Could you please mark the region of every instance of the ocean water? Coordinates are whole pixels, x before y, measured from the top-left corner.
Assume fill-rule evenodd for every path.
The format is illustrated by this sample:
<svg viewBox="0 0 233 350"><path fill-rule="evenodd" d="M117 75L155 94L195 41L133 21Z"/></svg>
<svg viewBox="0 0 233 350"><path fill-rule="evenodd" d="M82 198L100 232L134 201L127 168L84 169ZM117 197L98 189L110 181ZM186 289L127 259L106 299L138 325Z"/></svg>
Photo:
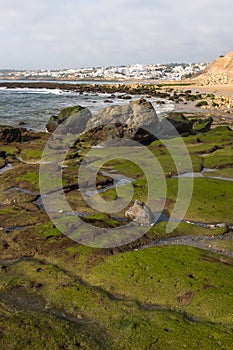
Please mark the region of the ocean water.
<svg viewBox="0 0 233 350"><path fill-rule="evenodd" d="M96 113L101 109L105 108L112 105L121 105L126 104L130 101L117 98L121 94L115 94L116 98L111 98L111 94L104 94L88 93L80 94L76 92L66 92L59 89L36 89L22 88L10 89L2 87L4 88L0 88L0 125L18 126L22 121L26 124L25 127L31 130L38 131L44 131L46 123L47 123L51 115L56 115L64 108L76 105L87 106L94 115ZM157 103L159 99L153 98L149 99L151 101L159 116L173 109L173 105L171 101L165 101L165 104L163 105ZM132 100L137 99L142 96L133 95ZM107 102L105 100L112 101L112 103Z"/></svg>

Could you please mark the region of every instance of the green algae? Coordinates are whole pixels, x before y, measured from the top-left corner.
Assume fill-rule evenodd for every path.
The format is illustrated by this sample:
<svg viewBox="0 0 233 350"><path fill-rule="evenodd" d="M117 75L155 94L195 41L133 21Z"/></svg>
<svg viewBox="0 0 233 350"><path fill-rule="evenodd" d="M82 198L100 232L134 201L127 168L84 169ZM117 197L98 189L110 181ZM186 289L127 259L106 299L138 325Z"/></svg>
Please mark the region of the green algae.
<svg viewBox="0 0 233 350"><path fill-rule="evenodd" d="M159 247L138 251L134 250L134 245L121 250L95 249L79 245L66 238L28 198L22 196L16 205L6 205L0 207L1 225L8 226L24 224L34 226L24 231L9 233L1 231L0 245L2 259L17 259L10 262L6 260L0 265L0 348L7 349L99 349L194 349L232 349L232 259L198 249L182 246ZM194 189L191 203L185 219L212 223L224 222L232 224L233 195L231 182L213 179L199 178L194 180ZM212 175L219 174L224 177L232 177L232 131L225 127L220 127L203 134L183 138L190 152L195 171L200 171L203 166L218 168ZM95 212L86 206L77 188L76 167L68 163L68 168L64 169L63 180L67 191L66 196L75 210L91 214L85 219L91 223L105 227L119 224L116 220L104 214ZM226 233L226 227L211 229L182 222L169 236L165 233L166 221L152 227L147 234L148 243L154 239L184 236L218 236ZM172 210L177 194L178 180L169 176L177 174L177 170L171 157L160 140L148 146L163 166L168 190L166 204L167 215ZM1 176L1 190L19 186L25 189L34 190L38 189L38 166L26 164L20 165L16 164L16 168ZM141 169L133 164L120 159L107 163L105 169L109 170L113 169L133 179L134 199L146 200L148 188L146 180ZM232 251L232 243L230 239L222 241L212 239L211 245L223 251ZM42 143L37 155L30 153L30 143L22 149L24 160L38 160L44 142L37 140ZM115 189L110 189L101 195L107 200L115 200L117 195ZM105 177L99 179L100 187L104 186ZM12 145L12 152L16 154L19 150ZM72 220L68 216L67 221L72 225ZM35 311L35 305L41 306ZM156 178L158 188L160 183ZM31 301L35 301L33 308Z"/></svg>
<svg viewBox="0 0 233 350"><path fill-rule="evenodd" d="M98 266L93 268L89 274L88 281L99 286L103 286L112 293L135 299L142 303L162 305L168 308L187 312L200 319L216 322L222 322L229 325L233 323L232 314L232 296L231 285L233 276L232 267L213 259L213 262L208 260L208 254L204 253L200 250L189 247L173 246L174 247L153 248L137 252L130 252L107 258L103 263ZM178 298L191 290L196 295L189 304L184 306L180 303Z"/></svg>
<svg viewBox="0 0 233 350"><path fill-rule="evenodd" d="M75 277L79 270L79 261L86 265L86 260L90 260L90 250L78 248L68 248L71 254L78 253L77 259L73 266L73 273L51 264L34 259L15 263L0 272L1 276L0 288L3 295L13 295L19 288L23 289L28 301L32 299L43 298L46 308L39 306L37 311L29 311L30 301L26 311L21 301L20 307L25 310L19 314L16 310L4 314L0 319L6 322L7 327L3 328L1 341L6 341L9 337L10 321L14 318L13 324L16 328L16 339L34 344L40 333L41 337L38 348L42 348L45 330L39 321L37 325L37 330L33 337L31 333L35 324L33 320L35 315L38 319L43 319L45 310L48 321L54 327L49 332L50 336L47 345L58 349L62 340L68 343L70 349L76 349L73 340L83 343L83 348L97 349L96 343L103 349L144 349L161 347L166 349L183 348L197 349L201 346L205 349L222 347L230 350L231 342L231 333L230 326L232 322L230 306L227 304L230 298L230 281L232 277L229 266L220 261L209 261L212 257L198 250L184 247L150 249L146 251L120 254L110 257L102 255L94 264L84 276L86 283ZM179 303L177 298L190 289L195 291L195 295L190 305L183 306ZM214 305L220 290L221 296L217 310ZM64 315L62 320L55 317L58 309ZM55 330L58 334L57 343L53 343ZM20 319L18 314L25 319L19 328ZM21 331L29 327L29 333L23 334ZM66 335L63 340L64 328L66 324ZM224 324L217 322L221 318ZM10 341L11 348L15 342Z"/></svg>
<svg viewBox="0 0 233 350"><path fill-rule="evenodd" d="M217 150L209 155L205 156L203 165L207 168L216 168L233 167L233 145Z"/></svg>
<svg viewBox="0 0 233 350"><path fill-rule="evenodd" d="M21 176L16 178L16 179L17 182L21 182L25 181L31 183L33 185L37 185L39 181L39 174L33 171L28 171L27 173Z"/></svg>
<svg viewBox="0 0 233 350"><path fill-rule="evenodd" d="M192 195L192 199L185 218L187 219L205 222L214 223L227 222L225 223L232 224L233 197L233 187L231 182L224 181L216 179L202 178L194 178L194 186ZM178 183L177 179L167 179L168 191L168 198L175 200L177 193L177 189ZM182 179L184 186L189 179Z"/></svg>

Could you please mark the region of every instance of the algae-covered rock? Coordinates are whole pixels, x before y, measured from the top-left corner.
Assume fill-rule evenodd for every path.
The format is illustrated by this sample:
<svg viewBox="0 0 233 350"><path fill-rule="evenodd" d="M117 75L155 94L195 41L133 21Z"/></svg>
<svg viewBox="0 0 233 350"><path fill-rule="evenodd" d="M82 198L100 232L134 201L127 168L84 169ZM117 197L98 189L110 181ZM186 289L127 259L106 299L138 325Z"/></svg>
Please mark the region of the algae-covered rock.
<svg viewBox="0 0 233 350"><path fill-rule="evenodd" d="M0 126L0 141L1 141L5 144L16 142L21 142L22 137L21 132L22 129L18 128L11 127L9 126Z"/></svg>
<svg viewBox="0 0 233 350"><path fill-rule="evenodd" d="M0 169L4 168L4 167L6 164L6 152L4 151L0 151Z"/></svg>
<svg viewBox="0 0 233 350"><path fill-rule="evenodd" d="M185 136L189 135L193 133L192 126L192 121L185 117L183 113L177 112L169 112L166 117L166 119L178 132L180 135ZM173 133L172 128L168 130L167 123L165 123L162 119L161 124L160 123L161 127L160 131L161 135L166 136L168 133L171 137Z"/></svg>
<svg viewBox="0 0 233 350"><path fill-rule="evenodd" d="M78 105L77 106L69 107L64 109L60 112L58 116L51 116L49 121L46 126L46 128L49 132L53 132L58 126L72 116L73 116L67 125L69 129L69 131L75 131L78 133L82 132L85 129L87 121L91 118L91 113L88 109Z"/></svg>
<svg viewBox="0 0 233 350"><path fill-rule="evenodd" d="M202 133L204 132L208 132L211 128L212 122L213 124L213 118L211 117L207 117L209 118L202 119L198 119L194 121L193 128L194 132Z"/></svg>

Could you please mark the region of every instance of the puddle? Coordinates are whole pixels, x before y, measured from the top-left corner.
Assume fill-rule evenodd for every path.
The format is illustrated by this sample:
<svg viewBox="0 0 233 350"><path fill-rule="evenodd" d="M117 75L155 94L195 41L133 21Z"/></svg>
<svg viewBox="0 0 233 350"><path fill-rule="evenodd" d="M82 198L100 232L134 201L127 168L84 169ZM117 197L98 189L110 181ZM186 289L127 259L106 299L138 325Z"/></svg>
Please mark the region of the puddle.
<svg viewBox="0 0 233 350"><path fill-rule="evenodd" d="M48 203L46 200L47 205L46 210L49 213L61 213L62 215L77 216L85 217L89 214L86 213L74 211L64 211L62 210L60 211L52 209L52 208L53 207L49 208ZM43 197L51 198L52 199L56 199L56 197L55 196L51 196L47 195L45 196L40 196L34 201L33 202L39 209L40 210L44 210L45 212L45 209L43 201Z"/></svg>
<svg viewBox="0 0 233 350"><path fill-rule="evenodd" d="M7 164L2 168L0 170L0 175L14 168L13 167L9 162L8 164Z"/></svg>
<svg viewBox="0 0 233 350"><path fill-rule="evenodd" d="M183 220L180 222L192 225L200 226L201 227L208 228L213 230L221 228L227 228L231 230L233 229L233 225L229 225L225 223L206 223L198 221L184 220ZM157 224L161 222L168 222L170 218L166 213L162 213L158 219L158 220L155 221L154 224ZM177 222L176 218L171 221L176 222Z"/></svg>
<svg viewBox="0 0 233 350"><path fill-rule="evenodd" d="M229 251L225 251L220 248L212 246L213 243L217 241L226 241L230 239L232 239L227 233L226 235L218 236L177 236L172 238L162 239L155 240L155 241L141 248L142 250L158 246L171 245L181 245L190 246L202 249L207 250L224 255L228 257L233 257L233 252Z"/></svg>
<svg viewBox="0 0 233 350"><path fill-rule="evenodd" d="M5 230L7 234L8 233L11 233L15 231L21 230L25 230L34 226L35 225L26 225L24 226L1 226L0 228L1 230Z"/></svg>
<svg viewBox="0 0 233 350"><path fill-rule="evenodd" d="M203 168L201 172L188 172L180 174L177 176L172 176L172 178L205 178L216 179L225 181L229 181L232 182L233 180L233 178L229 178L218 176L214 176L208 175L207 176L207 173L216 172L218 171L218 169L204 168ZM205 174L206 174L206 175L202 175Z"/></svg>
<svg viewBox="0 0 233 350"><path fill-rule="evenodd" d="M46 304L44 299L40 296L27 293L26 293L25 289L21 287L18 287L11 290L6 291L1 293L0 298L3 302L11 304L14 307L21 310L26 311L41 311L41 309L44 309Z"/></svg>
<svg viewBox="0 0 233 350"><path fill-rule="evenodd" d="M110 189L114 189L118 187L121 187L127 184L131 183L136 180L119 174L115 174L113 169L113 172L104 172L106 171L101 172L102 175L113 179L113 184L110 185L103 188L99 190L95 189L92 189L85 191L85 195L89 197L93 197L101 193L103 193Z"/></svg>
<svg viewBox="0 0 233 350"><path fill-rule="evenodd" d="M25 194L36 196L38 196L38 193L33 192L28 190L17 187L14 187L10 188L4 191L6 193L13 191L17 191L22 193Z"/></svg>

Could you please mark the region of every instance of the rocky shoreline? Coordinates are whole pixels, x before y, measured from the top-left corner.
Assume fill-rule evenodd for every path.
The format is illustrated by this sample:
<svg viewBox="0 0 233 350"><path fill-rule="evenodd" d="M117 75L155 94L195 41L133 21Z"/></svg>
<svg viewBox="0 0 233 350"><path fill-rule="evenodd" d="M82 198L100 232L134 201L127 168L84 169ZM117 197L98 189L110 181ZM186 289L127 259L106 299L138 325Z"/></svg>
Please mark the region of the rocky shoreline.
<svg viewBox="0 0 233 350"><path fill-rule="evenodd" d="M40 203L39 196L39 175L38 173L41 162L41 156L45 146L51 134L42 132L38 133L30 131L23 127L15 128L0 126L0 140L1 144L0 153L0 175L2 179L0 202L2 206L7 205L10 211L10 205L23 205L22 209L29 207L33 208L32 218L35 213L35 218L28 223L25 228L29 227L37 221L36 216L41 217L41 213L45 221L44 211ZM163 131L163 123L157 118L155 110L149 102L142 98L137 101L130 102L125 106L112 106L101 112L96 116L92 125L92 129L75 142L69 153L68 158L61 167L65 182L64 190L79 213L87 214L92 212L87 209L85 204L77 205L80 201L79 185L76 182L77 175L74 176L75 166L79 165L85 158L85 153L90 147L106 140L121 138L131 139L146 145L156 142L157 138L149 132L145 134L145 130L140 131L140 125L143 125L142 114L145 122L151 124L152 129L156 129L160 135L166 135L166 130ZM167 114L167 119L180 134L184 136L196 136L196 143L201 145L200 138L211 130L211 126L213 122L213 118L195 118L185 117L183 113L175 112L171 112ZM54 131L58 125L78 112L82 113L82 108L76 106L64 109L60 113L57 120L52 117L47 127L50 131ZM106 188L111 188L114 182L114 176L111 177L109 172L107 177L103 172L99 172L96 185L99 190ZM20 217L16 225L12 225L7 210L5 220L5 225L3 219L2 229L7 228L14 227L22 228ZM126 121L127 127L119 122L115 122L112 118L113 114L128 118ZM82 114L82 131L86 129L84 124L88 125L89 115L83 119ZM177 173L169 170L166 176L174 178ZM209 150L213 152L219 149L217 145ZM102 123L108 121L108 125L103 128ZM56 150L56 141L52 147ZM98 158L94 158L92 162L98 161ZM115 225L119 224L116 219ZM25 201L26 205L21 202ZM41 219L37 220L41 223Z"/></svg>
<svg viewBox="0 0 233 350"><path fill-rule="evenodd" d="M1 328L0 347L5 348L5 344L13 344L10 350L19 346L25 349L39 343L41 348L68 349L118 349L135 348L135 340L140 334L138 349L142 349L149 338L148 348L169 343L171 349L187 347L197 338L200 344L193 343L193 349L205 343L205 349L222 347L230 349L232 321L232 202L233 194L231 182L225 179L233 177L233 130L228 126L213 126L213 118L200 110L200 116L187 110L183 113L173 112L167 115L170 121L182 135L191 157L194 173L212 167L211 177L195 178L193 196L184 221L171 233L166 232L167 221L176 201L178 174L173 160L161 141L148 134L136 133L132 116L136 117L140 127L140 112L147 110L147 121L155 120L157 127L159 122L150 104L144 99L127 103L120 112L129 113L128 126L115 122L109 117L110 126L102 129L98 124L98 119L107 117L101 113L96 117L94 129L80 136L70 149L63 163L56 164L62 172L63 190L74 214L81 215L85 223L108 230L127 224L138 212L126 219L124 209L113 215L96 212L83 201L76 173L93 144L95 152L88 161L98 166L98 143L110 138L137 136L141 143L146 145L162 166L167 187L167 191L164 211L156 224L150 226L147 233L132 243L113 248L93 248L76 243L61 233L50 220L43 205L39 185L41 159L44 148L51 134L47 132L32 132L23 127L0 127L0 278L0 322ZM97 173L96 188L106 202L116 201L117 195L115 188L117 179L130 179L134 192L133 201L140 199L137 203L144 216L147 207L143 205L147 192L147 182L139 168L128 162L117 159L109 162ZM194 99L193 104L199 103L196 95L190 92L178 94L150 87L124 87L119 91L124 96L142 91L143 97L155 94L164 98L181 98L185 100ZM78 110L71 108L52 118L53 127L57 128L60 119L64 120ZM59 151L62 141L55 139L52 148ZM72 89L88 90L93 87L68 87ZM118 112L118 107L111 106L107 111ZM96 92L105 91L104 87L96 86ZM149 211L147 224L151 224L152 216ZM183 332L189 340L184 344ZM114 93L116 86L108 89Z"/></svg>
<svg viewBox="0 0 233 350"><path fill-rule="evenodd" d="M129 83L125 84L95 84L63 83L39 81L41 82L0 82L0 87L3 87L12 89L16 88L57 89L64 91L72 91L80 94L91 93L95 93L112 94L113 98L115 93L119 93L123 95L117 97L127 100L130 99L130 95L140 95L144 97L152 97L166 99L173 102L175 111L184 113L186 115L196 115L199 117L206 117L210 116L214 118L214 125L233 125L233 85L223 86L199 86L188 81L182 83L166 82L154 84Z"/></svg>

